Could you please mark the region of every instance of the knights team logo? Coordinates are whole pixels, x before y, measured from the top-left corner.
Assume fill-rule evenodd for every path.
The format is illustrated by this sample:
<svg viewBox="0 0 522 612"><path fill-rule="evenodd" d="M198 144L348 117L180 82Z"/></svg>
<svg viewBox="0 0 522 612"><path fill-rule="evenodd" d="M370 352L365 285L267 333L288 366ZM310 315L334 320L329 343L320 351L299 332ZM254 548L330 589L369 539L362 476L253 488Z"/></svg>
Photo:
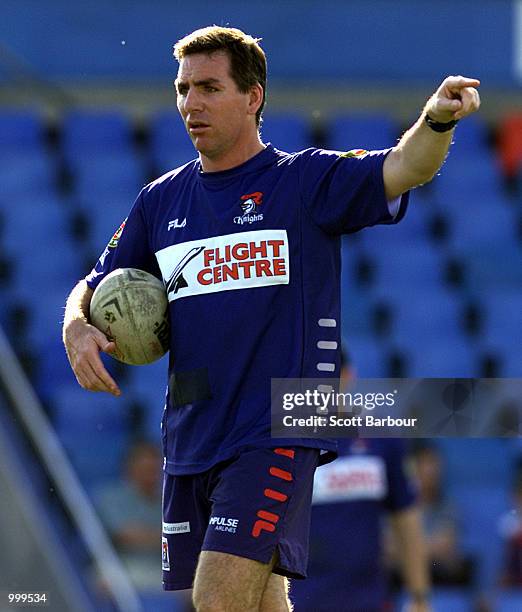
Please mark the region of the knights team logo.
<svg viewBox="0 0 522 612"><path fill-rule="evenodd" d="M163 536L162 539L162 567L163 571L170 571L169 549L168 542L167 538Z"/></svg>
<svg viewBox="0 0 522 612"><path fill-rule="evenodd" d="M255 192L241 196L240 201L241 199L240 206L242 211L242 215L234 217L234 223L242 225L247 224L251 224L257 221L263 220L263 214L257 212L259 207L262 203L263 196L263 192Z"/></svg>

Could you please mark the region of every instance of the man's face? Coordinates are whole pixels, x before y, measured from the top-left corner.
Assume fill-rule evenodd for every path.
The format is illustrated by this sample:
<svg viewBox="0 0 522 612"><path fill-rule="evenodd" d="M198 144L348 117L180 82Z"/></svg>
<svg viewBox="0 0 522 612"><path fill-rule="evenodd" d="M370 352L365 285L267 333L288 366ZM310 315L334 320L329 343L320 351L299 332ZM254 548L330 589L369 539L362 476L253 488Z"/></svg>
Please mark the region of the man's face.
<svg viewBox="0 0 522 612"><path fill-rule="evenodd" d="M251 131L256 130L255 119L249 106L250 94L240 92L230 74L230 61L226 52L217 51L211 54L196 54L187 56L181 60L176 81L177 105L186 127L196 149L203 155L210 159L217 159L226 154L251 136Z"/></svg>

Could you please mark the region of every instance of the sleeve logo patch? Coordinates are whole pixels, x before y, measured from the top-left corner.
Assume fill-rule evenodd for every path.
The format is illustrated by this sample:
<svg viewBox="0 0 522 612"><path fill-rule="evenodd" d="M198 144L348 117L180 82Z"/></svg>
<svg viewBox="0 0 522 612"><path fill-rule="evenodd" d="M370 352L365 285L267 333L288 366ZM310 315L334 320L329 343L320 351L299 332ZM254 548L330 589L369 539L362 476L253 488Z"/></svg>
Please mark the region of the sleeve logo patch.
<svg viewBox="0 0 522 612"><path fill-rule="evenodd" d="M368 153L368 151L363 149L353 149L346 152L340 154L339 157L346 158L362 157Z"/></svg>
<svg viewBox="0 0 522 612"><path fill-rule="evenodd" d="M116 248L116 247L123 232L127 219L127 217L122 223L113 236L108 244L109 249L110 248Z"/></svg>

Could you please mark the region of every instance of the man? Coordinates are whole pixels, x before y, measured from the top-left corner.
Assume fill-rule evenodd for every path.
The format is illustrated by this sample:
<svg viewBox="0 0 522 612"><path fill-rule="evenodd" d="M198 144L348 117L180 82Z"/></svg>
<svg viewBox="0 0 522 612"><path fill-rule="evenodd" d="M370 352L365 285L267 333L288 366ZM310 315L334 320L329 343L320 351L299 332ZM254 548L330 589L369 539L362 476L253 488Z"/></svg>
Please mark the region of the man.
<svg viewBox="0 0 522 612"><path fill-rule="evenodd" d="M385 545L383 518L389 514L390 525L402 567L402 573L409 597L408 612L425 612L429 610L429 578L419 513L415 504L414 487L408 476L404 465L406 458L405 448L401 440L388 438L378 439L339 439L339 458L315 474L311 528L311 551L308 580L293 583L291 596L299 612L328 612L332 610L376 612L384 610L389 599L384 565Z"/></svg>
<svg viewBox="0 0 522 612"><path fill-rule="evenodd" d="M169 283L171 338L169 392L163 420L163 441L165 458L163 560L165 589L182 589L194 585L193 599L197 610L289 610L286 577L305 577L313 474L318 462L328 461L336 453L333 440L270 439L270 378L335 376L339 366L338 352L318 346L340 346L339 306L340 235L372 224L397 222L404 215L408 189L431 179L443 162L452 137L453 122L479 108L478 80L449 77L430 99L419 121L390 152L343 153L310 149L291 156L261 142L259 128L266 90L266 59L257 41L236 29L215 26L197 31L175 44L175 55L180 64L176 82L178 109L200 158L171 172L142 189L116 245L112 242L91 274L77 285L68 299L64 324L64 340L73 370L84 389L121 393L100 362L99 351L111 352L115 345L88 323L88 307L95 286L115 267L143 268Z"/></svg>

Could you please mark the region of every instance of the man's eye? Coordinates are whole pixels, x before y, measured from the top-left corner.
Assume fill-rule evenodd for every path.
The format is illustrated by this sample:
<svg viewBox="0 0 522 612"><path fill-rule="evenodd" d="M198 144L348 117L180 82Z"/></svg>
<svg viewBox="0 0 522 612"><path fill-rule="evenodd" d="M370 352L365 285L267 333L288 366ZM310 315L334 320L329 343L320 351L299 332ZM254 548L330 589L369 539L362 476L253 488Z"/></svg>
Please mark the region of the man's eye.
<svg viewBox="0 0 522 612"><path fill-rule="evenodd" d="M218 90L218 89L212 86L207 86L206 89L206 91L211 92L217 92Z"/></svg>

